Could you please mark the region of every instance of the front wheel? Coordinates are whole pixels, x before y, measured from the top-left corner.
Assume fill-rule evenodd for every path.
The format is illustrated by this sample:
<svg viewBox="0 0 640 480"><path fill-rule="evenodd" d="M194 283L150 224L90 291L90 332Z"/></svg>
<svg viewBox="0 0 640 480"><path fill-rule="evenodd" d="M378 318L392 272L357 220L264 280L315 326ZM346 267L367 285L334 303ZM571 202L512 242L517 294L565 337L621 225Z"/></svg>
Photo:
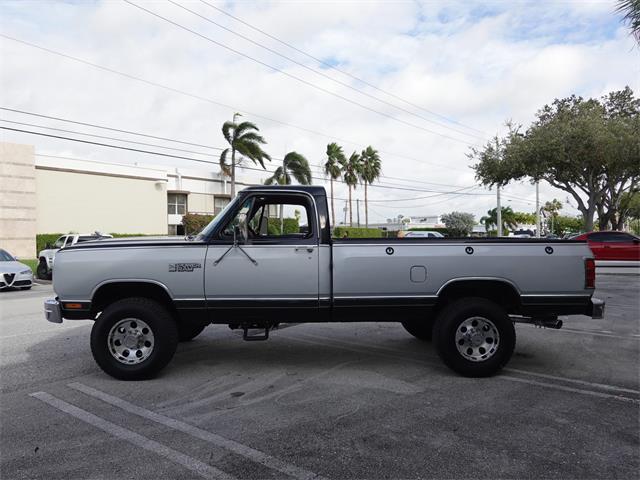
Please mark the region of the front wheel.
<svg viewBox="0 0 640 480"><path fill-rule="evenodd" d="M474 377L484 377L493 375L503 368L508 362L514 352L516 336L513 324L504 309L495 303L485 299L472 297L458 300L444 308L439 314L434 327L434 338L439 356L448 367L465 376Z"/></svg>
<svg viewBox="0 0 640 480"><path fill-rule="evenodd" d="M169 363L175 353L178 341L178 330L175 322L168 310L155 301L145 298L128 298L117 301L105 308L94 324L91 334L91 349L95 360L106 373L121 380L139 380L153 377Z"/></svg>
<svg viewBox="0 0 640 480"><path fill-rule="evenodd" d="M38 279L49 280L51 280L51 274L47 266L46 261L42 260L38 263L38 265L36 271L36 275Z"/></svg>

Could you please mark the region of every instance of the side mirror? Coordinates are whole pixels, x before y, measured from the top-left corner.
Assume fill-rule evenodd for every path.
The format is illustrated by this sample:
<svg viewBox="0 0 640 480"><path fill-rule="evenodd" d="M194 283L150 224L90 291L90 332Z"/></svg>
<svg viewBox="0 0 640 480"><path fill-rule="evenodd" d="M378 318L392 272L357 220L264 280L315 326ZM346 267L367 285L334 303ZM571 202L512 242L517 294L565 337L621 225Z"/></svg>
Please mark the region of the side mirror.
<svg viewBox="0 0 640 480"><path fill-rule="evenodd" d="M234 234L234 244L245 244L246 242L246 235L243 229L238 225L236 225L233 232Z"/></svg>

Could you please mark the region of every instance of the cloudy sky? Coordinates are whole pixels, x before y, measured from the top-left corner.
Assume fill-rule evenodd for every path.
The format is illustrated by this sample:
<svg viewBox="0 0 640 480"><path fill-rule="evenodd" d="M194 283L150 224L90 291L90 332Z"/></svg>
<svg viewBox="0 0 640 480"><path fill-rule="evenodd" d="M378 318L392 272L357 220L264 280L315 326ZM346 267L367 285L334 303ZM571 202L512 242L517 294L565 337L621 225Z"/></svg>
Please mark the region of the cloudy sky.
<svg viewBox="0 0 640 480"><path fill-rule="evenodd" d="M640 91L640 52L615 13L615 2L606 1L309 1L243 2L130 0L148 13L125 1L4 1L0 2L0 106L196 143L214 148L188 146L2 111L1 119L182 148L196 153L172 152L197 159L216 160L224 141L219 127L237 111L258 125L268 141L267 150L275 159L267 168L274 169L286 152L294 150L306 156L314 167L315 183L323 183L320 168L327 142L338 141L348 153L370 144L381 151L384 178L370 192L370 221L380 221L400 214L415 216L461 210L481 216L495 204L494 193L477 187L466 152L502 131L507 118L527 126L542 105L571 94L595 98L626 85ZM38 153L113 162L163 165L218 170L216 166L2 131L2 140L34 144ZM520 211L534 211L535 188L527 183L510 185L504 191L506 204ZM541 184L541 200L567 199L567 194ZM268 175L246 170L241 177L256 182ZM0 122L4 126L48 132L44 129ZM336 197L347 198L346 188L338 186ZM100 69L54 52L104 67ZM566 212L576 212L569 203Z"/></svg>

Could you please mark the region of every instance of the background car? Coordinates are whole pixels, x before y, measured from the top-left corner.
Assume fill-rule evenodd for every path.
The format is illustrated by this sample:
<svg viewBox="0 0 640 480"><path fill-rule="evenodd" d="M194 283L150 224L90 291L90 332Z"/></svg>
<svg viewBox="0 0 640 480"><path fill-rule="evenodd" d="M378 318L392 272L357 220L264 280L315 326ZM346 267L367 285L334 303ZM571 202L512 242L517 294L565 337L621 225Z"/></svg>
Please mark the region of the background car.
<svg viewBox="0 0 640 480"><path fill-rule="evenodd" d="M46 248L38 253L38 264L36 272L39 279L51 280L55 256L55 253L60 249L64 247L79 243L107 238L112 238L112 235L102 234L99 231L92 234L70 234L59 237L53 245L48 244Z"/></svg>
<svg viewBox="0 0 640 480"><path fill-rule="evenodd" d="M444 235L439 232L435 231L409 231L404 234L404 238L444 238Z"/></svg>
<svg viewBox="0 0 640 480"><path fill-rule="evenodd" d="M596 260L640 261L640 237L626 232L612 231L600 231L598 232L590 232L579 235L572 238L578 240L586 240Z"/></svg>
<svg viewBox="0 0 640 480"><path fill-rule="evenodd" d="M33 279L33 274L30 267L20 262L12 255L3 249L0 249L0 290L11 288L13 287L27 290L32 287Z"/></svg>

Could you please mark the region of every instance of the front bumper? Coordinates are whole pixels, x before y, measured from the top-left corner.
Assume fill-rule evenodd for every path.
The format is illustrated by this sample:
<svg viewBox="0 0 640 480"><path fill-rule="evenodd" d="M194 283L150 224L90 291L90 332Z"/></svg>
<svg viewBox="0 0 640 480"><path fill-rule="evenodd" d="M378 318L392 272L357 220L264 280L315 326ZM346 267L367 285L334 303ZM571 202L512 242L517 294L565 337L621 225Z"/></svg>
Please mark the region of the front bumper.
<svg viewBox="0 0 640 480"><path fill-rule="evenodd" d="M44 307L45 317L47 321L58 324L63 322L62 313L61 309L60 304L56 299L48 299L44 301Z"/></svg>

